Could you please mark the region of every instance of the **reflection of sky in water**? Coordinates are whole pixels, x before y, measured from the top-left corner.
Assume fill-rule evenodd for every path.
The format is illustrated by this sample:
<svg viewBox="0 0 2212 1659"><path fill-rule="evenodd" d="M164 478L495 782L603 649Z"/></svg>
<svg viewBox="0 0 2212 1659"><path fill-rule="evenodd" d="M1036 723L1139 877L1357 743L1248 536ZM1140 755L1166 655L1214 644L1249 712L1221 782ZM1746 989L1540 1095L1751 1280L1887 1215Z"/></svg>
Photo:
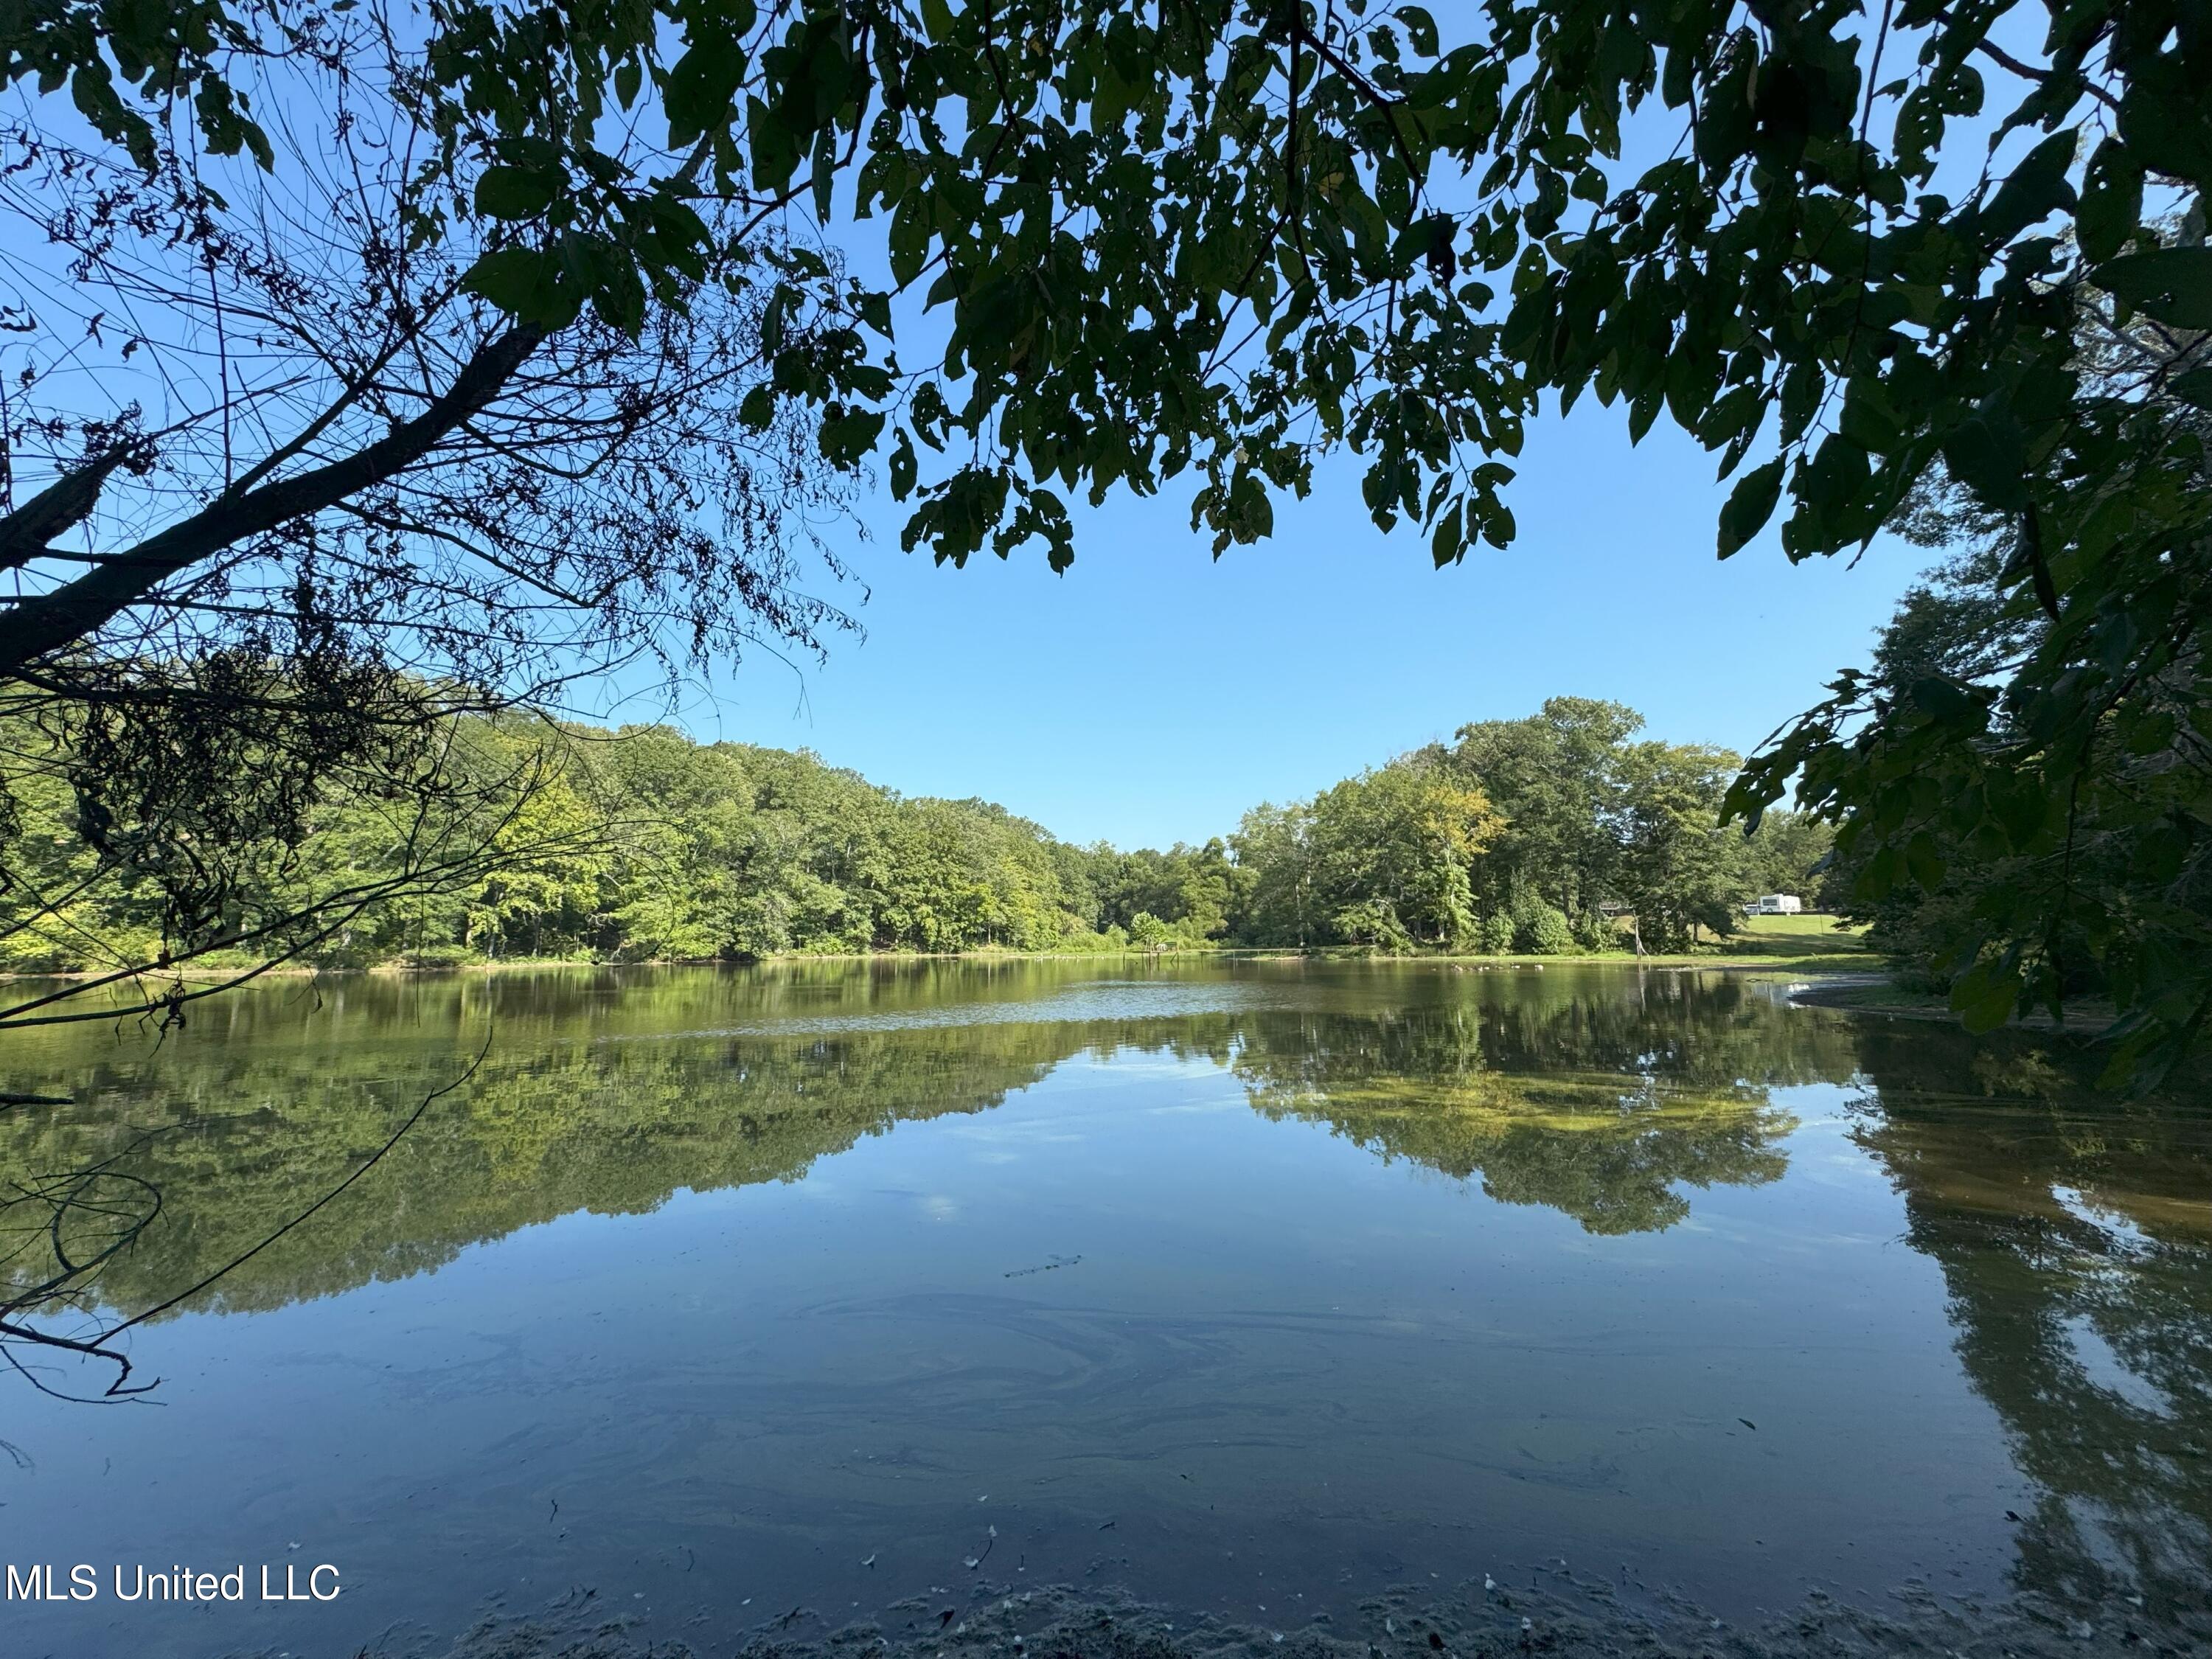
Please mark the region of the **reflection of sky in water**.
<svg viewBox="0 0 2212 1659"><path fill-rule="evenodd" d="M2062 1322L2075 1359L2087 1380L2094 1386L2110 1391L2129 1405L2157 1416L2171 1418L2174 1413L2172 1404L2155 1385L2130 1368L2118 1355L2087 1316L2075 1316Z"/></svg>
<svg viewBox="0 0 2212 1659"><path fill-rule="evenodd" d="M2104 1235L2111 1250L2139 1253L2148 1249L2151 1242L2142 1228L2123 1213L2098 1205L2089 1195L2073 1187L2063 1184L2052 1188L2052 1197L2075 1218L2094 1227Z"/></svg>

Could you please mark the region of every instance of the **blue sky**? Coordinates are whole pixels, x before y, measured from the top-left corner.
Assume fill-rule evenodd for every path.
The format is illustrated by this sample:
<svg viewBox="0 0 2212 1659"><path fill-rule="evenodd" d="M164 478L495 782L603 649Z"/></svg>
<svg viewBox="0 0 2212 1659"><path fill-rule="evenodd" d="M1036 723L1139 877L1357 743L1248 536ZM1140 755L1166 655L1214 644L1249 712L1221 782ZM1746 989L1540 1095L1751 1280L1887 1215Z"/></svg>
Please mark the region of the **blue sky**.
<svg viewBox="0 0 2212 1659"><path fill-rule="evenodd" d="M1158 846L1228 832L1251 804L1301 797L1476 719L1521 716L1559 693L1613 698L1643 712L1650 736L1750 749L1819 698L1835 670L1866 661L1875 630L1931 555L1885 538L1861 556L1789 564L1773 529L1725 564L1715 559L1716 459L1662 418L1639 447L1628 444L1625 410L1585 399L1571 416L1534 420L1509 499L1520 528L1510 551L1479 547L1460 565L1436 571L1416 531L1382 535L1367 520L1354 464L1340 466L1303 505L1278 499L1273 542L1211 559L1207 538L1189 532L1187 488L1146 503L1120 498L1078 516L1078 562L1056 577L1037 553L946 568L898 551L899 511L885 498L863 507L875 539L838 543L872 593L857 610L868 636L836 641L828 665L798 672L763 653L706 685L680 711L696 735L804 748L910 794L983 795L1075 840ZM1626 131L1631 167L1674 144L1680 119L1652 107ZM1955 128L1945 188L1963 195L1989 161L1969 122ZM881 275L868 234L842 216L839 238L862 277ZM902 351L929 327L909 302L898 310ZM2012 135L2012 155L2038 135Z"/></svg>
<svg viewBox="0 0 2212 1659"><path fill-rule="evenodd" d="M1437 571L1418 532L1379 533L1367 519L1352 467L1326 476L1305 504L1279 502L1274 540L1212 560L1206 538L1190 533L1183 492L1143 503L1121 498L1080 516L1077 564L1056 577L1036 554L945 568L897 550L898 511L886 498L863 507L874 538L839 541L870 593L841 592L868 631L835 641L828 665L793 669L761 653L689 699L680 722L699 737L805 748L909 794L983 795L1073 840L1154 846L1229 832L1248 805L1304 795L1474 719L1520 716L1562 692L1617 699L1644 713L1652 736L1748 748L1815 699L1835 669L1864 660L1873 633L1927 555L1881 541L1853 567L1839 558L1790 567L1771 534L1723 564L1714 557L1714 459L1662 422L1632 448L1622 410L1587 404L1534 422L1510 499L1521 527L1517 544Z"/></svg>

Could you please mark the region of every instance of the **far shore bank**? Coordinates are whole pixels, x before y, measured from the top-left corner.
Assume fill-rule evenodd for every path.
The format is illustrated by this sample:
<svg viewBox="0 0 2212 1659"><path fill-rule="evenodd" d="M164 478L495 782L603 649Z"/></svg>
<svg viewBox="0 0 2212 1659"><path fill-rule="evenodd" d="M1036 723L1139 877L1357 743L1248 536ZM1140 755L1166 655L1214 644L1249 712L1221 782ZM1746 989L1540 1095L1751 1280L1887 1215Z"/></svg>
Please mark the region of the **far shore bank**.
<svg viewBox="0 0 2212 1659"><path fill-rule="evenodd" d="M190 983L222 981L249 974L252 979L295 979L361 975L397 976L680 968L743 969L836 963L1112 962L1176 960L1370 962L1496 969L1626 966L1655 969L1698 969L1790 976L1874 971L1881 959L1850 941L1821 942L1806 950L1804 939L1743 935L1728 942L1688 952L1639 954L1629 950L1553 954L1389 951L1355 945L1272 946L1180 945L1160 948L1017 951L990 948L942 952L891 951L848 952L794 951L750 958L697 957L602 959L562 957L440 959L398 958L363 964L286 964L254 970L252 963L206 963L184 970L148 969L142 978L167 980L173 974ZM83 981L113 977L114 969L0 971L0 981Z"/></svg>

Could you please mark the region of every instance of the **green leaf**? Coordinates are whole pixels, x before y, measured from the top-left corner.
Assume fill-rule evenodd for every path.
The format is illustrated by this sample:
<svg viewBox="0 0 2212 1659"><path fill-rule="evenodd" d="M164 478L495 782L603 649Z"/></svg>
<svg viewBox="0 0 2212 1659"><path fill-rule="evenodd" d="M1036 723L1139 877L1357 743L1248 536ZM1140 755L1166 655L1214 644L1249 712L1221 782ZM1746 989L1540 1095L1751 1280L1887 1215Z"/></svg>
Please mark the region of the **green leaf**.
<svg viewBox="0 0 2212 1659"><path fill-rule="evenodd" d="M1960 977L1952 988L1948 1002L1969 1030L1980 1035L2002 1025L2014 1009L2020 988L2017 974L1980 963Z"/></svg>
<svg viewBox="0 0 2212 1659"><path fill-rule="evenodd" d="M552 261L538 249L510 246L484 253L476 260L465 276L460 286L511 314L524 316L530 314L538 290L550 275Z"/></svg>
<svg viewBox="0 0 2212 1659"><path fill-rule="evenodd" d="M1462 556L1464 548L1463 502L1455 499L1437 521L1431 541L1432 562L1439 568L1455 562Z"/></svg>
<svg viewBox="0 0 2212 1659"><path fill-rule="evenodd" d="M1954 680L1942 676L1929 676L1915 681L1909 689L1912 701L1933 717L1948 724L1969 725L1978 730L1982 724L1983 705Z"/></svg>
<svg viewBox="0 0 2212 1659"><path fill-rule="evenodd" d="M1925 830L1911 836L1905 850L1908 872L1916 884L1925 892L1933 894L1941 886L1946 870L1945 861L1938 851L1935 838Z"/></svg>
<svg viewBox="0 0 2212 1659"><path fill-rule="evenodd" d="M2088 163L2077 219L2077 236L2083 255L2094 263L2113 258L2139 227L2145 173L2140 162L2119 139L2109 137L2100 144Z"/></svg>
<svg viewBox="0 0 2212 1659"><path fill-rule="evenodd" d="M2094 282L2131 307L2160 322L2191 329L2212 328L2212 246L2175 246L2126 255L2100 264L2092 273Z"/></svg>
<svg viewBox="0 0 2212 1659"><path fill-rule="evenodd" d="M2036 146L2014 169L1979 216L1977 227L1986 246L1997 246L2009 241L2023 229L2074 204L2075 195L2066 176L2076 149L2077 137L2071 129L2055 133Z"/></svg>
<svg viewBox="0 0 2212 1659"><path fill-rule="evenodd" d="M477 211L488 216L506 221L528 220L539 216L550 208L565 179L556 168L525 168L497 165L488 167L477 180L474 197Z"/></svg>
<svg viewBox="0 0 2212 1659"><path fill-rule="evenodd" d="M710 128L721 125L747 66L740 40L728 34L709 33L689 48L668 74L662 96L672 146L688 145Z"/></svg>
<svg viewBox="0 0 2212 1659"><path fill-rule="evenodd" d="M1778 501L1785 460L1778 457L1739 478L1719 516L1718 557L1729 558L1757 535L1771 518Z"/></svg>
<svg viewBox="0 0 2212 1659"><path fill-rule="evenodd" d="M819 444L823 455L836 465L849 467L856 465L873 447L887 420L882 411L854 410L826 416L820 426Z"/></svg>
<svg viewBox="0 0 2212 1659"><path fill-rule="evenodd" d="M917 474L917 461L910 434L902 428L897 434L895 446L890 459L890 480L894 500L903 501L914 491Z"/></svg>
<svg viewBox="0 0 2212 1659"><path fill-rule="evenodd" d="M1963 422L1943 442L1942 453L1953 475L1975 492L1989 507L2014 511L2027 505L2026 455L2017 431L2007 422L1994 422L1978 416Z"/></svg>

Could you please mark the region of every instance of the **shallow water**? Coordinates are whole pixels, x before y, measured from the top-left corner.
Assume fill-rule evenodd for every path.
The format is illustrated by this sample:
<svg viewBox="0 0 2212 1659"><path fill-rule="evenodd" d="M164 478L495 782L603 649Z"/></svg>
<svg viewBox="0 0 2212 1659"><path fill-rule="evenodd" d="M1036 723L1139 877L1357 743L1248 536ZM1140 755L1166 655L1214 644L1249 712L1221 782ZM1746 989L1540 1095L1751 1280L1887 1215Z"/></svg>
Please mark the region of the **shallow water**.
<svg viewBox="0 0 2212 1659"><path fill-rule="evenodd" d="M488 1053L374 1172L304 1225L129 1340L143 1401L75 1406L0 1379L0 1559L96 1566L98 1601L0 1607L0 1648L80 1659L270 1647L346 1654L399 1620L452 1632L489 1601L520 1608L583 1584L665 1638L732 1631L801 1604L832 1614L984 1582L1122 1585L1146 1598L1284 1630L1346 1611L1379 1584L1528 1575L1544 1565L1682 1593L1731 1618L1923 1580L1941 1592L2203 1607L2212 1549L2212 1101L2100 1098L2067 1051L1788 1006L1771 984L1610 967L1480 973L1438 965L1174 962L612 971L292 984L228 999L161 1042L127 1025L10 1040L8 1086L80 1103L0 1119L0 1180L101 1166L160 1191L162 1210L100 1281L108 1306L136 1312L192 1284L346 1176L425 1096ZM111 1568L297 1569L335 1563L343 1593L327 1603L118 1604ZM96 1393L111 1372L15 1346L50 1386ZM19 1280L52 1263L48 1234L7 1234Z"/></svg>

